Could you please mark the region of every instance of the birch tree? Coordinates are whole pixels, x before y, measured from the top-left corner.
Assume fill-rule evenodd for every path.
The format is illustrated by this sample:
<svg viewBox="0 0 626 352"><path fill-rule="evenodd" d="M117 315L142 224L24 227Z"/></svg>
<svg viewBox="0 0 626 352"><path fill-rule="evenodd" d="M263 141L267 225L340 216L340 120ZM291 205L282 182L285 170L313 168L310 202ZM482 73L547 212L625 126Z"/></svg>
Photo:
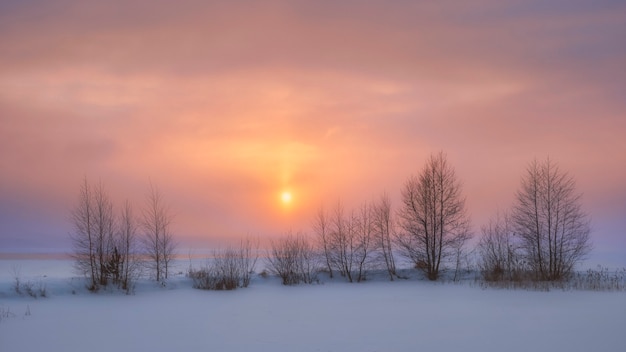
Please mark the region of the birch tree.
<svg viewBox="0 0 626 352"><path fill-rule="evenodd" d="M511 216L507 213L498 212L495 216L490 219L488 223L481 228L481 237L477 246L479 258L478 261L478 266L485 280L489 281L512 280L519 280L523 270L522 263L520 259L518 245L516 241Z"/></svg>
<svg viewBox="0 0 626 352"><path fill-rule="evenodd" d="M120 272L120 280L121 288L129 292L132 290L133 280L139 275L140 267L140 260L137 245L137 221L134 215L130 202L126 201L121 211L119 222L119 227L117 239L117 247L122 258L122 264Z"/></svg>
<svg viewBox="0 0 626 352"><path fill-rule="evenodd" d="M141 224L144 234L143 238L144 248L149 260L148 266L152 271L156 280L161 282L168 278L170 262L174 257L176 246L171 229L172 216L160 192L154 185L150 184L149 194L147 194L145 207L143 210Z"/></svg>
<svg viewBox="0 0 626 352"><path fill-rule="evenodd" d="M312 227L318 242L326 269L329 273L330 278L333 278L333 248L330 235L330 227L329 216L323 207L320 207L313 221Z"/></svg>
<svg viewBox="0 0 626 352"><path fill-rule="evenodd" d="M512 215L514 225L524 257L534 274L536 279L543 280L559 280L567 278L571 273L575 264L584 259L591 249L590 236L591 231L589 216L582 208L581 199L581 194L577 193L574 179L567 173L560 170L558 166L548 158L543 162L534 161L528 166L526 174L522 179L521 186L517 193Z"/></svg>
<svg viewBox="0 0 626 352"><path fill-rule="evenodd" d="M379 200L372 207L372 218L373 233L380 258L384 263L391 281L393 281L395 275L397 277L395 261L393 253L393 239L395 235L395 230L391 206L391 202L387 194L383 194Z"/></svg>
<svg viewBox="0 0 626 352"><path fill-rule="evenodd" d="M121 278L121 269L124 260L117 234L117 222L112 201L108 195L102 182L92 186L85 177L80 189L78 203L71 213L71 219L74 229L70 236L73 247L73 256L76 268L82 273L89 278L88 289L95 290L111 283L119 285Z"/></svg>
<svg viewBox="0 0 626 352"><path fill-rule="evenodd" d="M71 219L73 227L73 231L70 235L73 249L72 255L76 269L86 276L90 279L89 290L95 290L98 286L97 270L96 261L94 219L94 212L93 197L91 188L86 178L85 178L80 188L77 206L71 211Z"/></svg>
<svg viewBox="0 0 626 352"><path fill-rule="evenodd" d="M461 193L461 185L457 178L454 170L448 162L445 154L441 152L430 156L419 176L411 176L407 181L402 192L402 206L398 213L400 224L402 230L398 237L398 242L403 255L414 262L415 266L424 271L430 280L438 280L443 261L457 253L459 248L470 238L469 218L466 214L465 201Z"/></svg>

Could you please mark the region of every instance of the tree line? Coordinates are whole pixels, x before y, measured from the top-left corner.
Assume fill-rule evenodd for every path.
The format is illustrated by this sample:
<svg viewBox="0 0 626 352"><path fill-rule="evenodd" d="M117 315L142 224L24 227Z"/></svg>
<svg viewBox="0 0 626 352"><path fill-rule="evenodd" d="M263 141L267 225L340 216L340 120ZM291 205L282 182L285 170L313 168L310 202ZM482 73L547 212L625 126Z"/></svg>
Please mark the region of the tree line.
<svg viewBox="0 0 626 352"><path fill-rule="evenodd" d="M325 270L331 278L338 275L350 282L362 282L372 270L385 270L390 280L401 278L396 267L399 256L408 261L430 280L438 280L444 270L452 269L455 280L461 268L467 265L470 251L474 253L477 265L485 281L560 281L570 278L576 265L591 251L589 215L582 208L581 196L576 190L574 179L551 160L530 162L510 210L498 211L480 231L481 235L476 248L469 248L469 241L473 235L460 180L444 152L438 152L428 158L419 174L408 177L401 190L401 203L394 209L387 194L349 211L339 202L329 209L321 207L314 216L311 225L312 237L303 233L289 234L271 242L266 255L266 267L286 285L316 282L318 273ZM170 227L172 216L158 189L151 184L139 216L135 216L128 201L117 213L101 182L93 186L85 179L80 189L78 203L72 212L74 230L71 236L76 266L90 279L89 288L93 290L112 284L128 290L142 269L148 269L153 278L160 282L167 279L176 244ZM248 286L258 258L258 243L247 239L238 247L215 251L211 263L197 270L190 267L189 274L198 289L231 289Z"/></svg>
<svg viewBox="0 0 626 352"><path fill-rule="evenodd" d="M536 160L529 164L510 210L496 213L486 225L481 228L481 236L475 250L468 247L472 232L460 181L444 153L440 152L429 157L419 174L410 176L401 189L401 202L394 212L388 195L383 195L376 201L363 204L356 209L347 212L340 202L328 212L322 207L314 217L312 224L313 240L303 234L289 235L272 243L268 263L269 268L287 284L312 281L311 267L321 268L332 277L338 274L350 282L364 281L370 269L385 269L391 281L398 277L395 255L409 261L430 280L438 280L443 269L453 269L454 280L462 266L466 264L470 252L474 253L479 270L486 281L510 280L557 281L571 278L575 265L584 259L591 249L590 235L591 231L589 216L582 208L581 195L576 192L574 178L562 170L550 159L540 162Z"/></svg>

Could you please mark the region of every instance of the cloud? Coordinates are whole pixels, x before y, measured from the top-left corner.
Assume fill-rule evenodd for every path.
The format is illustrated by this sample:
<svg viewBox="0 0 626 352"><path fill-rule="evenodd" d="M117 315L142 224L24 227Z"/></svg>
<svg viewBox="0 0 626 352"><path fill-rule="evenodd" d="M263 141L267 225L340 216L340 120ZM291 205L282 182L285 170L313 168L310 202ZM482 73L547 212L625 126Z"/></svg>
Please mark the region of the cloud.
<svg viewBox="0 0 626 352"><path fill-rule="evenodd" d="M464 182L469 204L478 224L497 208L507 207L528 161L549 155L578 178L580 186L597 210L608 194L624 194L625 142L624 104L626 47L623 43L624 4L612 2L484 2L469 5L452 2L386 2L274 1L269 3L184 1L174 5L164 1L111 3L66 0L41 3L4 1L0 14L0 118L0 192L11 191L14 197L0 199L5 209L21 198L34 202L42 196L60 219L71 206L81 178L102 179L118 201L129 198L140 207L149 179L160 186L176 208L178 232L192 236L224 236L256 231L266 234L307 227L316 206L342 198L348 206L377 197L385 190L397 201L401 184L412 173L418 173L428 153L445 150ZM288 214L281 209L275 195L286 187L294 189L294 206ZM29 229L26 221L0 229L0 234ZM54 231L65 233L69 230L61 224Z"/></svg>

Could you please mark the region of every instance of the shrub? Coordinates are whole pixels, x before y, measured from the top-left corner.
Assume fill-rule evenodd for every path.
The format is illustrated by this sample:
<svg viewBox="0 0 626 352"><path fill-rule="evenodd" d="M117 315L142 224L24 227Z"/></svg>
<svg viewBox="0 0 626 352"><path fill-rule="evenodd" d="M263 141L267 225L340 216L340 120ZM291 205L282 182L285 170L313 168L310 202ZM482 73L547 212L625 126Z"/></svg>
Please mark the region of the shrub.
<svg viewBox="0 0 626 352"><path fill-rule="evenodd" d="M194 288L210 290L233 290L239 287L246 287L250 284L251 276L257 261L256 253L253 253L253 243L249 239L241 242L239 249L231 248L215 251L212 259L202 268L198 270L190 268L188 276L192 279Z"/></svg>
<svg viewBox="0 0 626 352"><path fill-rule="evenodd" d="M599 266L595 269L589 269L584 272L573 273L566 278L559 280L537 280L536 275L530 270L522 272L513 280L509 280L489 281L484 279L480 281L479 286L485 288L523 289L532 290L548 291L552 289L569 290L613 291L626 291L626 268L611 271L607 268Z"/></svg>
<svg viewBox="0 0 626 352"><path fill-rule="evenodd" d="M304 236L300 235L293 236L288 234L288 236L272 243L271 247L271 251L268 256L267 262L269 270L280 277L283 285L295 285L301 283L309 283L317 282L318 267L315 252L312 246Z"/></svg>
<svg viewBox="0 0 626 352"><path fill-rule="evenodd" d="M16 316L12 311L11 313L10 308L2 306L0 306L0 322L4 319L9 318L13 318Z"/></svg>

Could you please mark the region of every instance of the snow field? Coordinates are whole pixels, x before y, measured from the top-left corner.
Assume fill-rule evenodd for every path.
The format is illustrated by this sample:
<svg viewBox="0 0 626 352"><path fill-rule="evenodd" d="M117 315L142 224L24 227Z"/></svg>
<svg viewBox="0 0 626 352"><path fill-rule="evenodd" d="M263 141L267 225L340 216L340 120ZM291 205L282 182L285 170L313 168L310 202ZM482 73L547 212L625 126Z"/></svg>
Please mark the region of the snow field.
<svg viewBox="0 0 626 352"><path fill-rule="evenodd" d="M141 282L134 296L107 292L96 294L80 291L75 295L61 288L71 282L59 275L47 276L51 297L35 299L7 294L10 284L4 272L0 278L0 306L9 309L16 316L0 320L0 351L168 351L506 351L618 351L626 346L626 295L622 292L551 291L545 292L481 289L467 285L440 284L412 279L390 282L379 280L356 284L338 282L290 287L281 286L277 279L256 277L249 288L226 292L194 290L186 277L178 276L165 288L149 282ZM24 315L28 308L32 315Z"/></svg>

